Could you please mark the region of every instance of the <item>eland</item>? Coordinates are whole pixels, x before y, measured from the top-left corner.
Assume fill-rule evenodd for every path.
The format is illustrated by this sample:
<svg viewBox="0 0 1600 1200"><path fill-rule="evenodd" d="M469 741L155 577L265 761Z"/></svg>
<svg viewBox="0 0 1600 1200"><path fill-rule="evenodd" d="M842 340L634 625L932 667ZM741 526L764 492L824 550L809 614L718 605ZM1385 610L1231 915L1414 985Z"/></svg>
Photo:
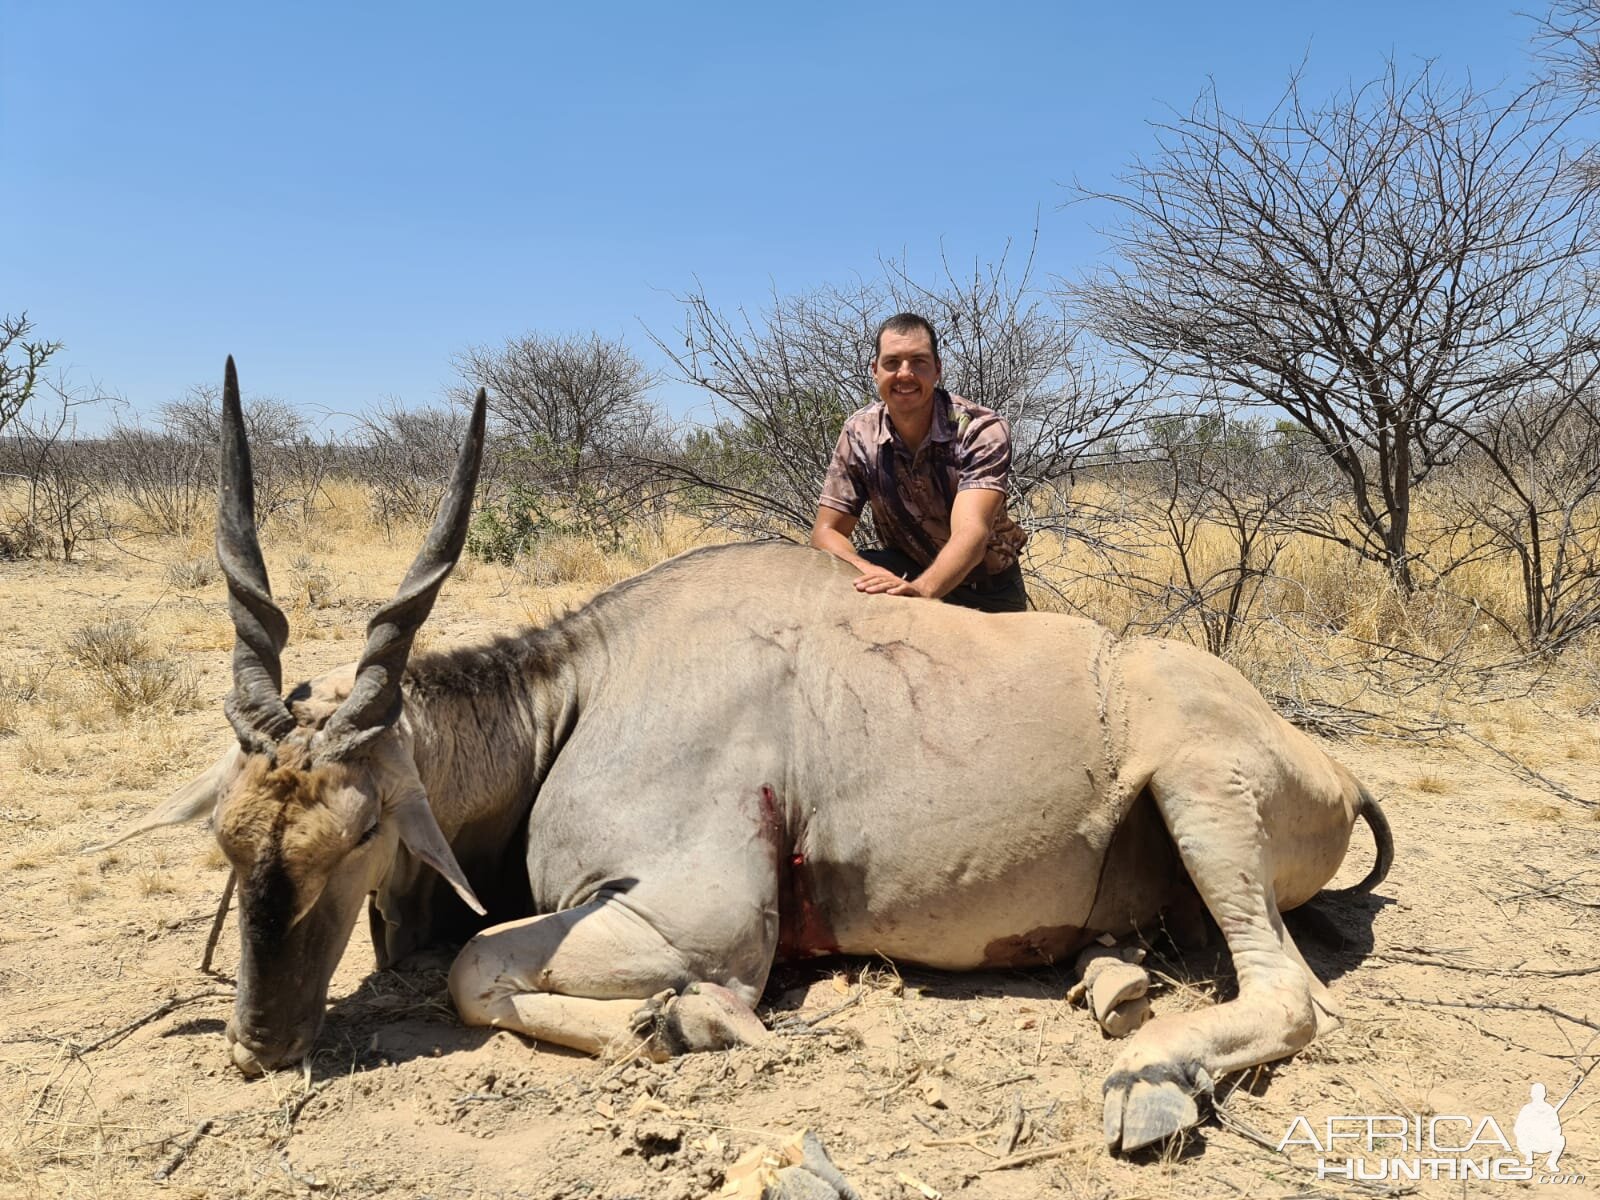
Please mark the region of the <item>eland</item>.
<svg viewBox="0 0 1600 1200"><path fill-rule="evenodd" d="M597 1054L641 1049L655 1057L757 1042L770 1035L753 1011L776 959L867 953L952 970L1067 962L1101 937L1152 929L1166 913L1202 904L1219 925L1238 975L1237 997L1203 1010L1137 1021L1104 1086L1107 1145L1126 1152L1164 1139L1199 1120L1196 1102L1219 1076L1294 1054L1336 1016L1333 1000L1299 954L1280 914L1313 898L1338 871L1358 816L1372 827L1379 853L1360 891L1384 879L1393 847L1381 810L1351 774L1275 713L1240 673L1202 650L1171 640L1117 637L1090 620L1045 613L988 615L923 601L857 594L851 568L819 550L771 543L693 550L612 588L561 621L445 651L411 656L411 644L464 545L485 433L481 391L444 502L398 592L372 619L359 663L283 692L281 658L289 626L273 600L254 525L252 477L233 360L226 365L217 548L236 636L227 712L237 746L123 835L206 817L238 881L241 954L236 1005L225 1032L233 1062L249 1075L302 1059L318 1036L331 978L365 903L380 966L438 937L469 937L450 970L449 990L462 1020Z"/></svg>

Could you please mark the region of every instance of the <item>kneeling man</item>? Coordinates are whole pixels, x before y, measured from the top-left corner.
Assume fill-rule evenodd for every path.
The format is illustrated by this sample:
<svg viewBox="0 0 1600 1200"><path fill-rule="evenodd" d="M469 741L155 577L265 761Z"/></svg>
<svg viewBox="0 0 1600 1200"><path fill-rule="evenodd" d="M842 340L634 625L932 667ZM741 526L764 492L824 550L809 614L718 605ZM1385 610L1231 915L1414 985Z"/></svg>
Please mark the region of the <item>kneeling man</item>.
<svg viewBox="0 0 1600 1200"><path fill-rule="evenodd" d="M925 318L906 312L887 319L877 330L871 368L880 400L848 417L828 469L810 542L860 569L855 585L861 592L931 598L992 612L1024 611L1028 603L1018 559L1027 535L1005 512L1011 449L1009 427L999 415L943 390L936 332ZM870 502L883 549L857 551L850 540L864 507Z"/></svg>

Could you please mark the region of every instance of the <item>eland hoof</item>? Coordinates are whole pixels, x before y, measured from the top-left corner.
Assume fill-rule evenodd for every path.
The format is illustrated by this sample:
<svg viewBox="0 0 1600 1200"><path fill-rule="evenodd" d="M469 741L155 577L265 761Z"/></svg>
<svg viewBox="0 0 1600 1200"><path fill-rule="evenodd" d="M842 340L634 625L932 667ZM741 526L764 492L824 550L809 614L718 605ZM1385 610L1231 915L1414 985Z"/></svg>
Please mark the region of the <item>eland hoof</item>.
<svg viewBox="0 0 1600 1200"><path fill-rule="evenodd" d="M630 1024L636 1034L648 1038L647 1056L659 1061L682 1054L761 1044L772 1036L752 1010L727 989L717 984L699 982L690 985L680 996L668 990L650 998L633 1015Z"/></svg>
<svg viewBox="0 0 1600 1200"><path fill-rule="evenodd" d="M1177 1083L1169 1081L1154 1083L1136 1079L1128 1086L1109 1087L1105 1095L1104 1125L1108 1150L1127 1154L1168 1139L1200 1122L1199 1110L1193 1095Z"/></svg>

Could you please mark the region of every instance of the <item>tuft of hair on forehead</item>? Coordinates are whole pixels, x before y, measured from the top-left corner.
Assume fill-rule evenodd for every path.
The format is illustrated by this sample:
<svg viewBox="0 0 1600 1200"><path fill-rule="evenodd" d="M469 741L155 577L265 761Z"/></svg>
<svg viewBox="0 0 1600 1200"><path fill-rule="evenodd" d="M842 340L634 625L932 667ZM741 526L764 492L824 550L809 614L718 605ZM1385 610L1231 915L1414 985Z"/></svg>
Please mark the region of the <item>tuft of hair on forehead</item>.
<svg viewBox="0 0 1600 1200"><path fill-rule="evenodd" d="M251 756L232 791L219 810L217 836L225 851L247 872L278 862L296 884L332 870L363 830L354 828L360 815L347 805L330 802L348 785L347 769L337 765L307 769L301 765L305 756L302 750L286 743L276 765L263 756Z"/></svg>

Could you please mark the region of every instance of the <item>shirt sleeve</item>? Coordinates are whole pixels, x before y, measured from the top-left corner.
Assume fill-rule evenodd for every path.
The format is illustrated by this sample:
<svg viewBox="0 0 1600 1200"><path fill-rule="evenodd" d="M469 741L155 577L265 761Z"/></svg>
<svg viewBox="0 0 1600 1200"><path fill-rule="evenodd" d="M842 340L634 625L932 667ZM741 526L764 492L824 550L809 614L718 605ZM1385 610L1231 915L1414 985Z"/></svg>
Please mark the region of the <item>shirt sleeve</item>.
<svg viewBox="0 0 1600 1200"><path fill-rule="evenodd" d="M867 492L859 458L853 451L847 426L841 433L824 478L820 499L820 505L859 517L865 507Z"/></svg>
<svg viewBox="0 0 1600 1200"><path fill-rule="evenodd" d="M1009 427L1003 418L990 414L972 422L962 440L958 469L957 491L972 489L1007 491L1012 454Z"/></svg>

